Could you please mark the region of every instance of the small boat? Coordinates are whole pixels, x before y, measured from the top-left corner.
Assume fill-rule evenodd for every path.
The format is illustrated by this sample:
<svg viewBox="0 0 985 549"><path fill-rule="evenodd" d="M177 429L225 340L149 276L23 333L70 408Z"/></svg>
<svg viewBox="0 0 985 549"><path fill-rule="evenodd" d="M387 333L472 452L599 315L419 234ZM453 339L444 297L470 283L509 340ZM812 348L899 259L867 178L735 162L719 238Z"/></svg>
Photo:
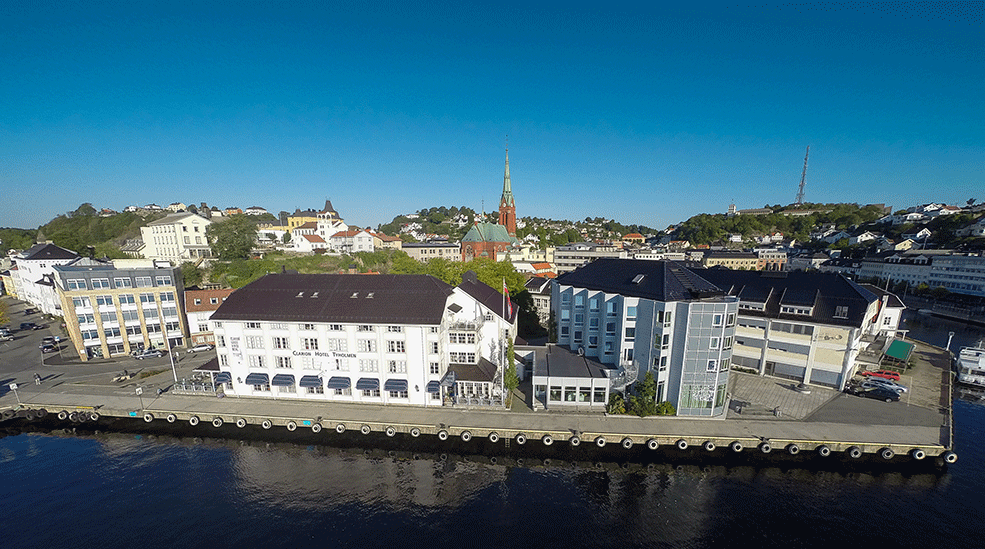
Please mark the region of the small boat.
<svg viewBox="0 0 985 549"><path fill-rule="evenodd" d="M985 349L981 344L977 347L966 347L962 348L956 358L957 376L957 382L964 384L979 387L985 387Z"/></svg>

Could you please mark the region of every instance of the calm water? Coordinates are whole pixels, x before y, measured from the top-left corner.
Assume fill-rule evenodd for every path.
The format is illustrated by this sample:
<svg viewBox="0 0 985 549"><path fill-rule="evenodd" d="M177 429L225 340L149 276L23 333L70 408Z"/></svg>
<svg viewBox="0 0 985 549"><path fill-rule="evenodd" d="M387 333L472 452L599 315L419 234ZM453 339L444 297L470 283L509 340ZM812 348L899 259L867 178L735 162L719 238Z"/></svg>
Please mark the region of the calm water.
<svg viewBox="0 0 985 549"><path fill-rule="evenodd" d="M19 548L89 547L93 548L278 547L718 547L734 545L797 547L824 546L981 547L985 518L978 505L985 491L982 444L985 406L959 400L954 405L959 462L945 470L909 472L879 467L852 471L834 466L824 471L792 464L748 466L650 464L637 466L554 463L522 466L493 464L486 460L385 453L351 448L161 437L119 433L84 436L24 434L0 438L0 547Z"/></svg>

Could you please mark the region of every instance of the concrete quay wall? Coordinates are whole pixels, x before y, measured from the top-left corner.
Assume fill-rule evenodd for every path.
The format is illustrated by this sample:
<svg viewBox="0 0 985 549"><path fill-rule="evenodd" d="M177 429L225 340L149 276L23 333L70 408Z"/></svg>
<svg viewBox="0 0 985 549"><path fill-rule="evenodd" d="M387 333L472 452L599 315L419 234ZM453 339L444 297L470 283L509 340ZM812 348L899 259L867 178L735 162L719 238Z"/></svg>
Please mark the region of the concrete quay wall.
<svg viewBox="0 0 985 549"><path fill-rule="evenodd" d="M804 422L779 419L694 419L675 417L642 418L581 413L487 411L399 406L306 402L244 398L164 395L143 399L134 396L79 394L36 394L21 405L18 415L29 409L67 416L77 410L88 420L94 412L101 418L132 418L152 422L183 422L205 432L216 427L256 425L269 429L306 430L324 434L327 443L332 435L340 432L383 433L387 435L432 436L441 441L465 441L482 439L516 449L521 445L619 445L627 449L640 445L653 449L660 447L693 448L713 450L798 453L811 452L859 457L865 454L878 454L887 459L904 455L917 459L940 456L950 463L957 457L943 442L941 427Z"/></svg>

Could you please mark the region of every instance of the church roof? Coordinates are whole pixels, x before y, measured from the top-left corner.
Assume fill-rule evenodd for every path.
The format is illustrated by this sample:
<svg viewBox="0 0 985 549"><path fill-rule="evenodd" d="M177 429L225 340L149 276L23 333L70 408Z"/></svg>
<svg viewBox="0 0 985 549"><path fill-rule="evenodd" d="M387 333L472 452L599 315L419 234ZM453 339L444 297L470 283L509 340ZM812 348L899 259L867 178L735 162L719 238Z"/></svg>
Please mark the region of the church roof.
<svg viewBox="0 0 985 549"><path fill-rule="evenodd" d="M517 239L509 235L506 227L502 225L483 222L475 222L462 239L462 242L490 242L515 243Z"/></svg>

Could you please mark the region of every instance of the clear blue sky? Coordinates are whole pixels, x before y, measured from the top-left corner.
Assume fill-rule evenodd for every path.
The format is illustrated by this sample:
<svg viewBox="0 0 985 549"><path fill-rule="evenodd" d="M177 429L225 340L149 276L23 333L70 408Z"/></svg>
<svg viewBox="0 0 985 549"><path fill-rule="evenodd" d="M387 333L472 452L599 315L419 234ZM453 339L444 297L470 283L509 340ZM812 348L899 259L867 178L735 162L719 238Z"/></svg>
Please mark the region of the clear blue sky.
<svg viewBox="0 0 985 549"><path fill-rule="evenodd" d="M274 2L8 2L0 19L0 226L35 227L84 202L119 210L130 204L207 203L221 207L258 205L274 211L322 207L327 197L350 224L375 227L399 214L439 205L495 209L501 191L505 137L509 135L512 180L518 215L576 219L598 216L661 228L699 213L794 202L807 146L811 145L806 201L884 203L898 208L933 201L962 204L971 197L985 202L985 15L982 2L823 2L758 4L707 3L695 9L617 3L562 3Z"/></svg>

